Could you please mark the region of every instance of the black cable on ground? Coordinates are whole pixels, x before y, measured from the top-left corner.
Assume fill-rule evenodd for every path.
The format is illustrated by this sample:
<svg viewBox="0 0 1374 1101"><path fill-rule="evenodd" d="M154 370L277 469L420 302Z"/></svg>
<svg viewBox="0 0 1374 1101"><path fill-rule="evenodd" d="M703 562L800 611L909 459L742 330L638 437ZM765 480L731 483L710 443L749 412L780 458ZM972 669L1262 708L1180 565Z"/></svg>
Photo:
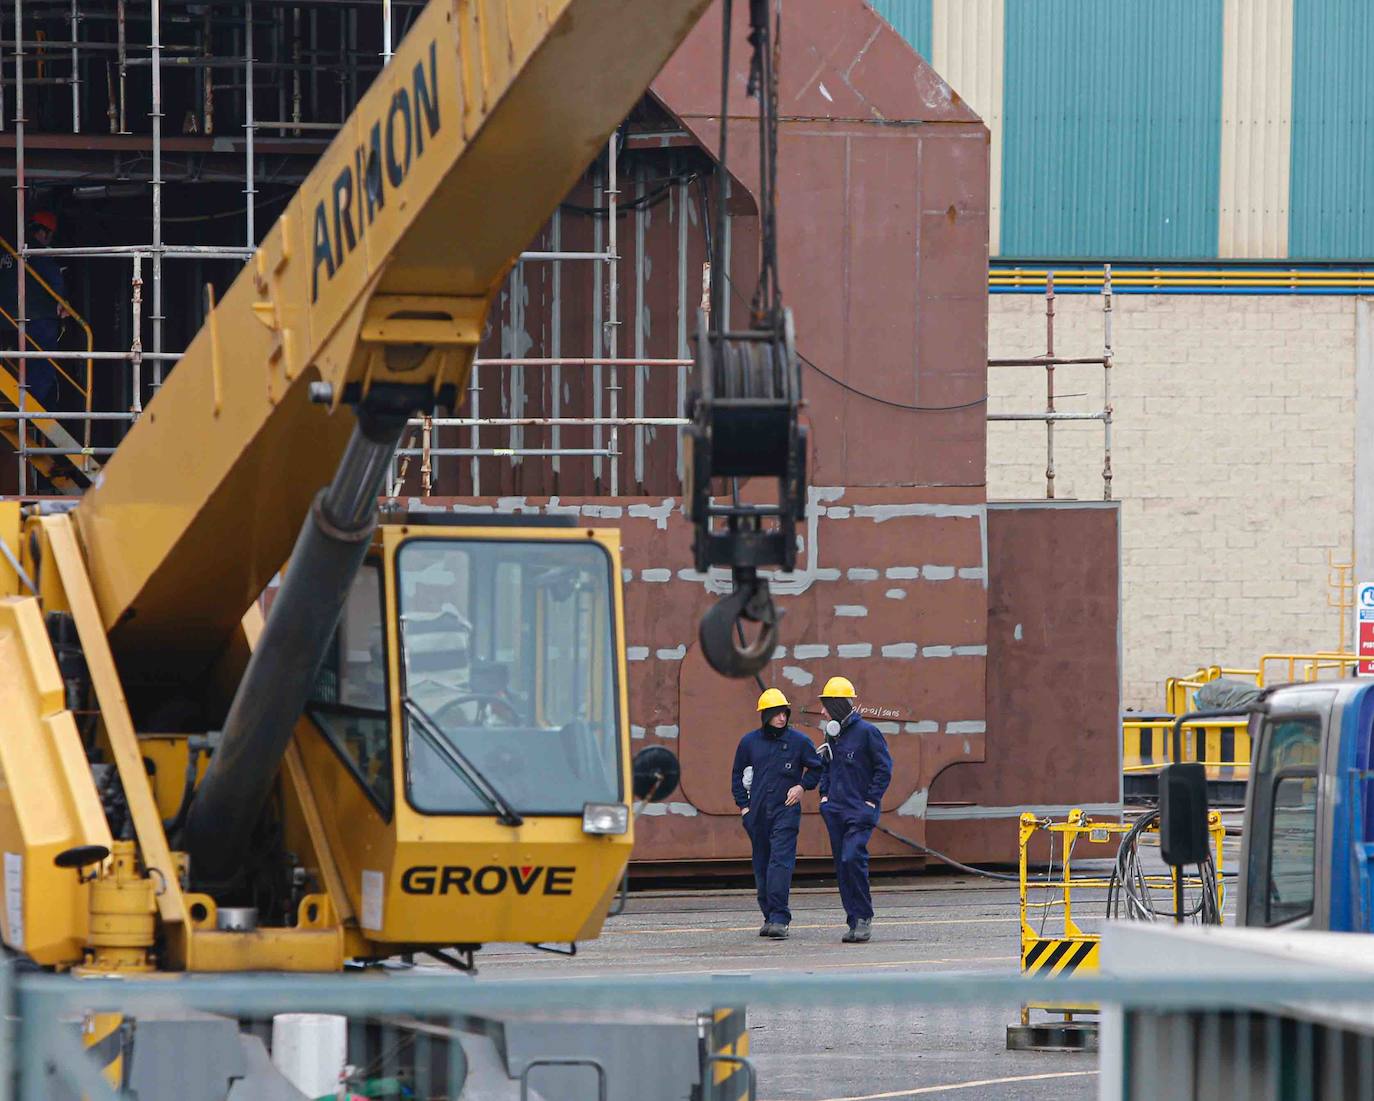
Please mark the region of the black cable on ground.
<svg viewBox="0 0 1374 1101"><path fill-rule="evenodd" d="M1020 879L1019 874L1001 873L978 868L961 863L953 858L894 831L880 824L875 828L896 840L916 850L965 873L995 880L1019 883ZM1057 884L1062 881L1046 877L1028 875L1027 882L1040 885Z"/></svg>

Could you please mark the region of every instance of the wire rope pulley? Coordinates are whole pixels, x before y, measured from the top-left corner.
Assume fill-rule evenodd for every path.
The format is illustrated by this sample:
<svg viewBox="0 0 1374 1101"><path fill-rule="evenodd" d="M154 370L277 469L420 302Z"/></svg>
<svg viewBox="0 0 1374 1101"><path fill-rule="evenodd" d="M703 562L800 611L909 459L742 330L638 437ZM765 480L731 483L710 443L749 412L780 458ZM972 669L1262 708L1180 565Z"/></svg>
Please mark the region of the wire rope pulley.
<svg viewBox="0 0 1374 1101"><path fill-rule="evenodd" d="M696 369L701 388L692 401L689 429L688 510L696 528L694 546L695 568L703 573L716 566L731 569L732 591L702 617L699 633L703 654L713 669L729 677L750 677L762 669L774 653L781 614L772 600L767 578L758 571L770 567L793 570L797 552L796 523L805 516L805 429L798 424L799 374L791 333L790 315L784 310L778 330L757 329L740 333L698 333ZM775 479L776 502L759 504L740 500L740 479ZM724 479L731 490L719 499L712 497L712 485ZM757 625L752 640L741 629L744 623Z"/></svg>
<svg viewBox="0 0 1374 1101"><path fill-rule="evenodd" d="M761 569L793 570L797 553L796 524L805 517L806 429L800 425L801 385L791 312L782 306L778 275L776 216L777 166L777 22L770 17L768 0L749 0L749 41L752 51L747 93L758 101L760 265L747 325L733 331L726 327L727 264L713 256L710 312L698 315L693 390L688 406L686 510L695 527L695 569L729 568L733 590L706 613L698 629L702 652L713 669L728 677L754 677L766 666L776 647L781 616ZM725 0L721 90L720 174L725 177L730 76L729 55L733 0ZM726 238L725 190L718 187L712 249ZM767 502L754 486L742 495L742 483L752 479L774 481L777 490Z"/></svg>

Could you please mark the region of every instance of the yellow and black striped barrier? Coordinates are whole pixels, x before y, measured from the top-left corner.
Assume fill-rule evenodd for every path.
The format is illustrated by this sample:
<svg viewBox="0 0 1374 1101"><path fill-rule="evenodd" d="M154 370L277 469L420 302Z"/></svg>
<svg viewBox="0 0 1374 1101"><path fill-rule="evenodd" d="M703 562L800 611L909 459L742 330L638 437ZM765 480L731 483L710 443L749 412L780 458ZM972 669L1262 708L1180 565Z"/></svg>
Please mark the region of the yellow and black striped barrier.
<svg viewBox="0 0 1374 1101"><path fill-rule="evenodd" d="M82 1041L88 1057L97 1065L104 1080L117 1090L124 1087L125 1040L124 1015L116 1012L92 1013L85 1014L82 1024Z"/></svg>
<svg viewBox="0 0 1374 1101"><path fill-rule="evenodd" d="M746 1061L749 1054L749 1040L746 1011L743 1006L714 1008L709 1014L702 1013L698 1020L702 1068L703 1101L756 1101L751 1094L751 1075Z"/></svg>
<svg viewBox="0 0 1374 1101"><path fill-rule="evenodd" d="M1094 937L1038 938L1022 946L1022 972L1027 975L1052 976L1068 975L1081 969L1085 971L1097 971L1099 966L1099 940Z"/></svg>
<svg viewBox="0 0 1374 1101"><path fill-rule="evenodd" d="M1234 718L1199 720L1184 723L1181 732L1181 761L1203 763L1210 782L1248 781L1251 756L1251 742L1245 715ZM1123 771L1127 776L1156 773L1173 760L1173 720L1128 720L1122 723Z"/></svg>

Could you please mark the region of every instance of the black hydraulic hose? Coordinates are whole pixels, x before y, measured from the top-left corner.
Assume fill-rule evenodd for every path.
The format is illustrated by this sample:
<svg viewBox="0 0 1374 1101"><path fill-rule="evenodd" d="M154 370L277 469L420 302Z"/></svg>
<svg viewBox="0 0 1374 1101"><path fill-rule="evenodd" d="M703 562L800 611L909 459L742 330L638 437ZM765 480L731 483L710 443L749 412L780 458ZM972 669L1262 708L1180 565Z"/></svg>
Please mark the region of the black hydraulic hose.
<svg viewBox="0 0 1374 1101"><path fill-rule="evenodd" d="M193 799L201 749L200 744L189 744L188 749L188 763L185 771L182 796L177 809L172 819L164 821L164 828L170 836L182 828ZM195 742L194 737L190 742Z"/></svg>
<svg viewBox="0 0 1374 1101"><path fill-rule="evenodd" d="M369 548L377 516L376 501L408 418L419 405L409 386L368 399L358 410L358 422L331 484L318 494L301 529L281 585L225 720L223 734L189 809L180 844L190 855L192 880L204 884L224 884L236 877L296 724L304 708L339 621L348 592Z"/></svg>

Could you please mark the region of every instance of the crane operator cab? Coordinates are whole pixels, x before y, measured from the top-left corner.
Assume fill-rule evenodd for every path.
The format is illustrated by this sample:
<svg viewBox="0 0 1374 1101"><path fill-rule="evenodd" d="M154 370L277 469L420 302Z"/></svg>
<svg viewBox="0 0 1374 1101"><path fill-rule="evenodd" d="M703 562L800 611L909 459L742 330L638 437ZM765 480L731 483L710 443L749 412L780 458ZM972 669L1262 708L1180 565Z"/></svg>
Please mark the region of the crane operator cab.
<svg viewBox="0 0 1374 1101"><path fill-rule="evenodd" d="M618 533L563 526L497 527L484 517L471 526L383 525L352 587L296 736L311 783L335 808L327 817L339 835L333 847L364 936L377 943L436 944L456 940L575 941L597 933L620 881L630 849L631 786L619 589Z"/></svg>
<svg viewBox="0 0 1374 1101"><path fill-rule="evenodd" d="M632 846L635 803L665 798L677 784L677 761L657 746L630 758L618 531L574 527L566 517L387 516L370 533L316 672L290 647L273 648L254 608L224 663L224 685L238 683L232 707L212 676L201 682L200 718L169 727L167 709L147 705L170 694L122 684L89 593L67 516L32 511L21 521L17 506L0 509L7 544L23 547L27 580L44 561L38 596L0 598L0 703L8 717L0 754L0 850L6 854L6 906L0 909L6 947L42 965L103 973L174 970L331 971L348 963L423 951L464 968L483 942L567 944L598 935L623 879ZM238 743L228 733L251 676L240 671L262 657L280 686L303 676L305 705L289 717L280 755L268 763L263 723L245 723ZM241 811L259 784L262 798L236 821L216 807L215 769L230 807ZM278 593L312 575L293 558ZM268 622L287 606L278 594Z"/></svg>

